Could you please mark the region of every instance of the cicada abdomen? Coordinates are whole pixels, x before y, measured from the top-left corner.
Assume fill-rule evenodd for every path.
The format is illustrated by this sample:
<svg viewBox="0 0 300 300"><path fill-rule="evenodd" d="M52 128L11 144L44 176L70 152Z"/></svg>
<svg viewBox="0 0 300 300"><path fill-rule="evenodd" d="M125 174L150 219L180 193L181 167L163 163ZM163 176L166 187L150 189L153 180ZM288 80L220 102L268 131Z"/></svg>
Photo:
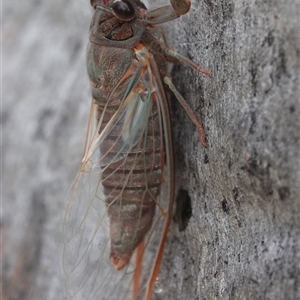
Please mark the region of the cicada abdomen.
<svg viewBox="0 0 300 300"><path fill-rule="evenodd" d="M92 89L92 103L84 155L81 168L70 193L70 198L64 219L63 232L63 267L66 278L68 299L152 299L153 289L158 276L167 234L171 219L174 196L174 173L170 121L167 101L162 80L166 73L166 63L169 58L181 60L200 71L193 63L168 49L160 29L153 25L171 20L188 11L190 5L189 1L177 0L170 5L148 12L143 3L138 0L92 0L91 4L95 10L90 29L90 40L87 50L87 67ZM180 101L198 127L202 129L192 113L169 79L164 80Z"/></svg>
<svg viewBox="0 0 300 300"><path fill-rule="evenodd" d="M104 112L105 118L99 132L106 132L109 120L116 119L113 125L107 132L103 141L99 146L100 156L97 162L101 167L103 192L109 221L111 247L110 259L119 271L127 265L135 249L141 242L151 227L155 213L156 204L155 200L159 193L162 177L164 154L163 140L161 136L157 100L152 94L154 90L149 86L151 82L139 83L133 87L127 98L128 102L123 103L119 102L117 106L122 109L119 113L115 112L115 104L106 106L105 112L102 105L98 106L100 117ZM144 79L149 77L147 69L139 76ZM120 85L124 95L128 85ZM117 102L121 99L111 99L112 102ZM100 102L102 99L94 99Z"/></svg>

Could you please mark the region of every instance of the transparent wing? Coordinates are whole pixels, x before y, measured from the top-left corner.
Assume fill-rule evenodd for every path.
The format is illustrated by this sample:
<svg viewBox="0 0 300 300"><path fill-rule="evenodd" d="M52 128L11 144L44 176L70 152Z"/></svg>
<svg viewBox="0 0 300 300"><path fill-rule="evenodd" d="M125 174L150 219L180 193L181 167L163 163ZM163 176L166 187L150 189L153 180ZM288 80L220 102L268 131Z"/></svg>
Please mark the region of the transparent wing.
<svg viewBox="0 0 300 300"><path fill-rule="evenodd" d="M153 285L158 273L154 266L160 264L163 246L171 216L173 196L173 167L171 147L171 138L168 107L159 73L155 62L150 54L147 65L136 69L128 80L121 80L121 84L127 83L127 87L117 109L112 111L109 104L114 102L117 94L113 92L108 99L108 104L100 109L97 104L92 104L84 157L81 167L70 192L69 200L63 222L63 240L62 259L68 299L132 299L134 293L139 300L151 293L148 287ZM115 234L111 232L116 224L110 220L108 215L113 203L130 195L135 198L140 195L141 200L146 199L146 195L151 195L155 204L155 210L151 228L147 232L139 247L140 251L135 251L128 263L121 271L117 271L110 259L111 255L111 240ZM142 222L143 204L136 213L137 222ZM94 115L98 116L98 123L94 124ZM103 185L110 190L106 194ZM130 210L134 205L126 205ZM146 186L141 190L141 184ZM108 202L108 197L114 200ZM120 202L120 207L126 204ZM123 220L118 220L125 224Z"/></svg>

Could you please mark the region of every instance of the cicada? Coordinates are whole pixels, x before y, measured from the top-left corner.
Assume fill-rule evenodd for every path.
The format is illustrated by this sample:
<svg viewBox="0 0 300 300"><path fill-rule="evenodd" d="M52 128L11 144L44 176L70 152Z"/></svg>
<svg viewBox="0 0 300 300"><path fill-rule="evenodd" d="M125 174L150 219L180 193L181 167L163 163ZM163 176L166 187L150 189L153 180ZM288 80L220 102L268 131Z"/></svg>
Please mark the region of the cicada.
<svg viewBox="0 0 300 300"><path fill-rule="evenodd" d="M87 68L91 85L92 101L82 164L71 190L63 224L63 267L69 299L113 299L152 299L154 287L158 282L159 272L172 215L175 188L170 116L166 91L166 87L173 92L198 128L202 144L206 146L203 128L185 101L176 89L167 75L167 63L180 61L209 76L209 71L203 70L188 59L168 48L159 24L175 19L189 11L190 0L171 0L171 4L152 10L147 10L145 5L139 0L90 0L94 13L90 27L90 36L87 51Z"/></svg>

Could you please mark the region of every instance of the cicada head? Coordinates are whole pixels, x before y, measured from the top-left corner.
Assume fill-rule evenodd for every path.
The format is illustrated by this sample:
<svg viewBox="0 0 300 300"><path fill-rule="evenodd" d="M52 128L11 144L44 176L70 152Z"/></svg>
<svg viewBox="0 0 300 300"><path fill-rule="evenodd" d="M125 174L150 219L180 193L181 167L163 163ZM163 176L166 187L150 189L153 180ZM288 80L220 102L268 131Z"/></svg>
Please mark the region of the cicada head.
<svg viewBox="0 0 300 300"><path fill-rule="evenodd" d="M90 25L90 34L95 43L100 45L104 45L110 41L124 41L140 35L145 30L133 22L137 19L142 18L146 12L146 8L143 3L137 0L116 0L112 1L98 0L91 0L91 5L95 10L95 12ZM132 46L131 43L128 48L132 48L139 41L135 41Z"/></svg>
<svg viewBox="0 0 300 300"><path fill-rule="evenodd" d="M108 11L110 10L114 15L115 17L121 21L128 22L136 18L138 18L142 17L147 9L145 5L139 0L91 0L90 3L93 8Z"/></svg>

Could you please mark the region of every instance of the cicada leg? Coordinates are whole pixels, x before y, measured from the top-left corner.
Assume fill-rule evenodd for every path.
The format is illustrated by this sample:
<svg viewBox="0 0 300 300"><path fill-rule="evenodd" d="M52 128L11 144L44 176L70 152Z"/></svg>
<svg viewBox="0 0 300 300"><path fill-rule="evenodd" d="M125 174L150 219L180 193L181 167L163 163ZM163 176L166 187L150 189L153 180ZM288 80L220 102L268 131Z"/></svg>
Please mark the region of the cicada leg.
<svg viewBox="0 0 300 300"><path fill-rule="evenodd" d="M185 14L189 11L191 4L191 0L170 0L170 2L173 8L179 16Z"/></svg>
<svg viewBox="0 0 300 300"><path fill-rule="evenodd" d="M187 113L199 132L201 144L205 147L207 147L207 143L205 137L205 132L202 124L197 118L188 104L173 84L170 78L166 76L164 79L164 81L168 86ZM211 72L203 69L187 58L169 48L165 48L165 52L169 60L174 60L174 59L185 64L198 72L210 77L211 77Z"/></svg>
<svg viewBox="0 0 300 300"><path fill-rule="evenodd" d="M188 58L169 48L167 48L166 47L165 52L167 56L170 60L175 59L180 62L190 67L198 72L210 77L211 77L211 72L207 70L203 69L199 66L190 60Z"/></svg>
<svg viewBox="0 0 300 300"><path fill-rule="evenodd" d="M142 242L137 246L136 251L136 268L134 273L133 284L133 291L132 295L133 295L132 299L138 299L138 297L140 290L140 280L142 276L142 261L144 253L145 247L145 243L143 239Z"/></svg>
<svg viewBox="0 0 300 300"><path fill-rule="evenodd" d="M167 22L175 19L180 17L182 15L186 14L189 10L191 5L191 1L189 0L170 0L170 4L165 6L160 7L156 9L149 11L145 14L144 19L148 24L158 24Z"/></svg>
<svg viewBox="0 0 300 300"><path fill-rule="evenodd" d="M205 137L205 132L202 124L197 118L188 104L173 84L170 78L166 76L164 78L164 82L168 85L170 89L173 93L177 99L183 107L193 123L194 123L198 131L199 131L200 139L201 142L204 147L207 147L207 143Z"/></svg>

